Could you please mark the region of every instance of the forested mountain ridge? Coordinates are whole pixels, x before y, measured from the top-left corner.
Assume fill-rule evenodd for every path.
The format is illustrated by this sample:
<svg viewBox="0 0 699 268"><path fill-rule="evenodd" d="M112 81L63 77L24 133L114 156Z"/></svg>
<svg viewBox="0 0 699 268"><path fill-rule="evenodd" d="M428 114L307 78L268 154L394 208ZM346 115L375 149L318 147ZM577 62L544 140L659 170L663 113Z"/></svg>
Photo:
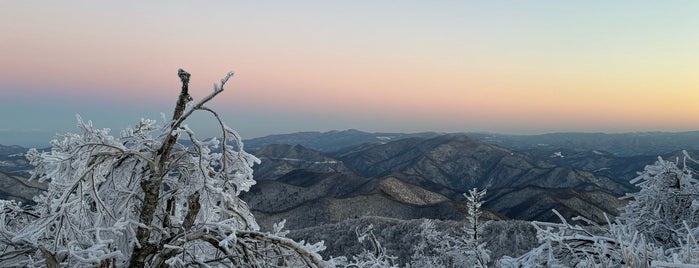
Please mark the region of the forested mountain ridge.
<svg viewBox="0 0 699 268"><path fill-rule="evenodd" d="M286 218L288 228L296 229L341 222L345 220L369 216L376 216L400 219L413 219L426 218L452 220L463 220L468 211L462 200L451 199L442 195L392 177L378 178L368 178L349 173L320 173L303 170L295 170L275 180L263 180L241 197L251 206L261 226L269 226ZM488 211L484 216L489 219L502 219L502 216Z"/></svg>
<svg viewBox="0 0 699 268"><path fill-rule="evenodd" d="M624 203L616 198L633 189L629 184L570 167L560 166L539 157L533 157L496 145L486 143L461 134L449 134L428 138L415 137L382 143L366 143L332 153L321 152L298 145L267 145L254 153L264 161L254 167L255 175L261 178L257 186L243 196L252 206L260 219L275 219L266 222L287 218L290 227L303 227L338 222L346 219L364 216L380 216L407 219L426 217L442 219L461 219L466 211L458 204L463 203L462 193L474 187L486 189L490 192L486 198L485 208L492 212L490 218L507 218L529 220L554 220L558 217L550 211L554 207L567 216L583 215L597 221L604 221L603 214L615 215ZM363 203L375 209L359 209Z"/></svg>
<svg viewBox="0 0 699 268"><path fill-rule="evenodd" d="M279 199L279 193L272 189L297 187L288 178L302 180L305 185L294 192L300 196L307 196L306 192L311 191L315 197L309 200L322 200L328 204L356 199L361 196L369 201L412 207L421 205L396 198L399 194L397 190L417 189L411 192L433 193L444 197L446 201L456 204L463 201L461 193L473 187L490 189L484 206L502 217L527 220L555 220L556 216L549 211L555 207L564 215L583 215L601 221L602 212L612 215L619 213L614 208L624 204L615 198L633 190L626 180L613 179L604 175L609 173L582 170L585 166L542 155L540 151L528 151L529 155L500 146L483 142L461 134L447 134L428 138L414 137L378 143L364 143L332 153L317 151L300 145L278 144L266 145L252 152L263 161L254 167L254 176L259 182L251 191L260 190L259 195L246 194L244 198L256 204L253 211L270 214L293 209L305 210L311 203L307 202L282 202L268 209L262 203L267 199ZM617 162L621 158L611 155L592 154L580 157L581 161L605 156ZM336 221L343 219L339 217L320 217L316 223L326 223L332 219ZM420 218L420 213L407 211L403 218ZM347 183L354 183L363 180L362 188L356 185L349 187ZM349 213L334 213L350 217L363 215ZM447 219L451 218L438 213L431 216ZM341 196L333 187L345 189ZM266 183L262 181L277 179L275 183ZM394 216L403 217L395 213L402 210L392 210ZM411 186L393 188L386 185ZM635 172L639 169L627 168L629 172ZM324 183L324 187L314 187L319 183ZM447 210L459 210L458 205ZM350 207L338 206L339 210ZM365 198L374 195L374 200ZM455 220L462 216L450 217ZM384 216L378 213L372 216ZM296 217L286 212L292 218Z"/></svg>
<svg viewBox="0 0 699 268"><path fill-rule="evenodd" d="M255 175L257 180L273 179L284 175L296 169L306 169L318 172L349 172L350 170L345 166L343 162L326 155L324 153L310 149L300 145L276 144L270 144L253 152L262 162L255 166Z"/></svg>
<svg viewBox="0 0 699 268"><path fill-rule="evenodd" d="M493 188L535 186L546 188L582 188L594 185L602 189L621 195L631 189L608 178L595 176L587 172L561 167L551 163L530 157L518 152L476 140L460 134L450 134L428 139L414 138L378 145L358 151L338 156L345 164L362 176L377 177L398 173L406 177L421 177L431 184L438 184L457 191L474 187L491 189Z"/></svg>

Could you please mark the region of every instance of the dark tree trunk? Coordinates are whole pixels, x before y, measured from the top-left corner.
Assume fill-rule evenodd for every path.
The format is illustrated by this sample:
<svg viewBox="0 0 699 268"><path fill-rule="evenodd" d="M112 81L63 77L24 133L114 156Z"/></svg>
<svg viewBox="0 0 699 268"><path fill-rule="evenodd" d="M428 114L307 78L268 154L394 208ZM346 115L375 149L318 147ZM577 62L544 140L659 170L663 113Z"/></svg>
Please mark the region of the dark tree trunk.
<svg viewBox="0 0 699 268"><path fill-rule="evenodd" d="M159 203L161 185L163 177L167 175L167 165L172 149L177 141L177 137L168 133L167 137L154 158L157 162L156 167L159 170L151 170L148 179L141 182L141 187L144 192L144 198L139 217L139 222L150 227ZM129 267L144 267L146 261L149 255L156 253L157 246L149 243L149 239L151 235L151 228L146 228L138 227L136 237L141 247L135 246L130 259ZM188 86L190 74L180 68L177 73L182 83L181 91L175 108L171 125L171 130L175 130L180 122L178 119L183 115L187 102L191 101L192 99L188 92Z"/></svg>

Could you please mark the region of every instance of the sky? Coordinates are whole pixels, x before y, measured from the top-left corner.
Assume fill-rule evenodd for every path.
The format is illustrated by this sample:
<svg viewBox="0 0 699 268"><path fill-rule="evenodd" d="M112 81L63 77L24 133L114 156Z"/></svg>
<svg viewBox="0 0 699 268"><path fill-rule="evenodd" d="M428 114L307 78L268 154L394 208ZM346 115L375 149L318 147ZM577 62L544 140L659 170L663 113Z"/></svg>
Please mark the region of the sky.
<svg viewBox="0 0 699 268"><path fill-rule="evenodd" d="M515 134L578 132L690 131L699 129L699 15L699 1L273 1L57 1L9 0L0 2L0 144L42 146L58 133L76 132L76 114L102 128L111 128L114 134L144 118L161 119L161 113L170 116L180 90L177 68L183 68L192 74L190 92L196 100L212 92L212 85L229 71L235 72L224 92L210 103L228 125L239 131L244 138L300 131L321 131L351 129L387 132L489 132ZM188 124L202 136L215 135L216 124L211 117L200 113Z"/></svg>

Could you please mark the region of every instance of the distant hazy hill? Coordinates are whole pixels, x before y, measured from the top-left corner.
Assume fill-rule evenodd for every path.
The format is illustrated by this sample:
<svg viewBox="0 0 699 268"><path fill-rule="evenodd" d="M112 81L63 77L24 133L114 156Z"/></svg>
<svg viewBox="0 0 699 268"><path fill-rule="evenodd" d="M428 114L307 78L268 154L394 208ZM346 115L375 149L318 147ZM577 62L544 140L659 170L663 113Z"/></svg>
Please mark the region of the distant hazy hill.
<svg viewBox="0 0 699 268"><path fill-rule="evenodd" d="M0 172L0 199L9 200L15 200L23 202L24 204L33 203L33 197L39 194L47 189L47 185L44 183L40 183L36 181L28 181L26 177L19 176Z"/></svg>
<svg viewBox="0 0 699 268"><path fill-rule="evenodd" d="M604 151L595 150L585 151L571 149L538 147L522 150L522 152L530 156L546 160L560 166L569 167L586 171L599 175L617 179L621 181L628 181L636 177L638 172L643 170L645 166L653 163L657 160L659 156L668 160L681 160L684 156L683 151L674 151L669 153L648 155L620 156ZM690 156L695 158L699 157L699 150L687 150Z"/></svg>
<svg viewBox="0 0 699 268"><path fill-rule="evenodd" d="M537 135L510 135L500 134L466 133L470 137L516 150L527 150L541 148L548 150L565 149L580 151L590 151L594 150L609 152L618 156L659 155L681 150L699 150L699 130L689 132L644 132L609 134L601 133L556 133ZM434 132L414 133L410 134L400 133L370 133L352 129L353 130L322 132L303 132L274 135L246 140L246 148L258 149L265 145L274 144L285 144L294 145L299 144L312 149L325 152L332 152L364 143L383 143L413 137L428 138L437 136L442 134Z"/></svg>
<svg viewBox="0 0 699 268"><path fill-rule="evenodd" d="M17 175L21 175L26 176L28 170L32 168L24 154L26 153L28 149L20 146L8 146L0 145L0 171Z"/></svg>
<svg viewBox="0 0 699 268"><path fill-rule="evenodd" d="M275 144L301 145L305 147L324 152L333 152L351 146L367 143L382 143L412 137L433 137L440 134L433 132L413 133L409 134L403 133L371 133L350 129L351 130L322 132L300 132L296 133L272 135L263 137L246 140L244 145L251 150L256 150L266 145Z"/></svg>
<svg viewBox="0 0 699 268"><path fill-rule="evenodd" d="M609 152L619 156L656 155L666 154L677 150L699 150L699 130L689 132L645 132L612 134L598 133L557 133L538 135L512 135L490 134L478 134L474 133L469 135L485 141L518 150L527 150L537 148L544 148L548 150L565 149L580 151L590 151L595 150Z"/></svg>
<svg viewBox="0 0 699 268"><path fill-rule="evenodd" d="M20 146L14 145L9 146L3 145L0 144L0 156L6 156L14 154L21 154L25 153L28 149Z"/></svg>

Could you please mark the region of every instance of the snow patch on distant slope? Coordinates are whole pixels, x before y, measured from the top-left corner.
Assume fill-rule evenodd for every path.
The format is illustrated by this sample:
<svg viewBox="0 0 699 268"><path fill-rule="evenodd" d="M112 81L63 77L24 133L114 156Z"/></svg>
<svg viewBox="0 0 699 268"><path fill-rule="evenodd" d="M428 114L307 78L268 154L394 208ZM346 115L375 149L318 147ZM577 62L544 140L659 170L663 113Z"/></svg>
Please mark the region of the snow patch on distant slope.
<svg viewBox="0 0 699 268"><path fill-rule="evenodd" d="M393 177L389 177L382 180L379 185L379 189L396 200L401 202L416 205L429 205L449 200L444 196L401 181Z"/></svg>
<svg viewBox="0 0 699 268"><path fill-rule="evenodd" d="M551 156L551 158L564 158L564 156L561 151L556 151L558 152L554 152Z"/></svg>
<svg viewBox="0 0 699 268"><path fill-rule="evenodd" d="M331 160L323 161L309 161L304 159L288 158L284 158L266 157L259 157L260 159L279 160L286 161L299 162L303 162L315 164L332 164L343 163L340 161Z"/></svg>

